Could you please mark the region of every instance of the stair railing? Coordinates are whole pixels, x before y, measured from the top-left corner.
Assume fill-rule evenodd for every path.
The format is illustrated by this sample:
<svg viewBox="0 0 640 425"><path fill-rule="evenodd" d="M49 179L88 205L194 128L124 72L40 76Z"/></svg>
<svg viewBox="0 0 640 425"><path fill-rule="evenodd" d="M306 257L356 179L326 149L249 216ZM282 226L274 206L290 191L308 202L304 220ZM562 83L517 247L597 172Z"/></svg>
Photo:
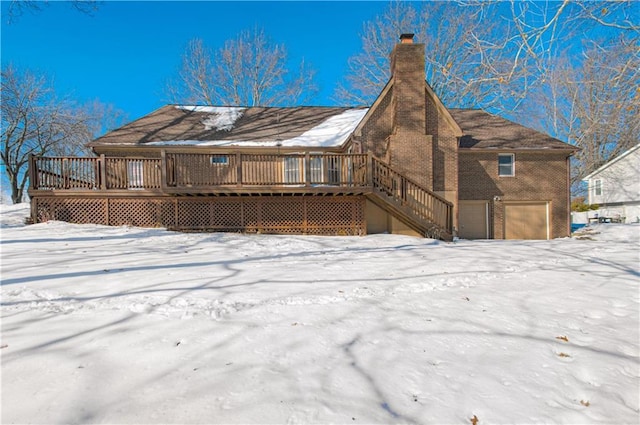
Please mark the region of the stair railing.
<svg viewBox="0 0 640 425"><path fill-rule="evenodd" d="M432 223L451 234L453 229L453 204L449 202L398 172L377 158L372 157L371 164L371 176L373 189L378 191L390 197L396 204L407 209L420 218Z"/></svg>

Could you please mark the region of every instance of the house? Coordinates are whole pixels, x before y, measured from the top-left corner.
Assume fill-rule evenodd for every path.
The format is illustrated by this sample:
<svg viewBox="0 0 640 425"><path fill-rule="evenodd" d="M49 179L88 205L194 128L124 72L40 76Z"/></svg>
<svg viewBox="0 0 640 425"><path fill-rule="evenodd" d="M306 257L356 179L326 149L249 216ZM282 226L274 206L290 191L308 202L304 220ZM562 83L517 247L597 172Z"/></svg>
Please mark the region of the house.
<svg viewBox="0 0 640 425"><path fill-rule="evenodd" d="M546 239L570 235L569 159L575 149L566 143L481 110L446 109L425 80L424 45L413 43L413 34L404 34L391 53L391 78L370 108L305 107L283 108L255 107L251 108L168 105L90 142L96 158L32 158L30 165L32 221L58 220L114 225L161 226L183 230L197 230L346 235L388 232L452 239L456 234L463 238Z"/></svg>
<svg viewBox="0 0 640 425"><path fill-rule="evenodd" d="M595 211L601 218L606 218L628 222L640 222L640 143L600 167L583 179L587 183L588 193L588 204L593 205L599 205L599 210Z"/></svg>

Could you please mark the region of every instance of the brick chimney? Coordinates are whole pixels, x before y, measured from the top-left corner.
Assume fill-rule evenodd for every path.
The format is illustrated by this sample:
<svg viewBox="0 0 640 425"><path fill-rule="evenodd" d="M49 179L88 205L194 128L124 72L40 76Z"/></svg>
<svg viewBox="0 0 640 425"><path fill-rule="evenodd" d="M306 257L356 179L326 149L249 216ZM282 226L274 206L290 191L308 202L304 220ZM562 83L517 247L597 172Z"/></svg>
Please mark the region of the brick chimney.
<svg viewBox="0 0 640 425"><path fill-rule="evenodd" d="M425 107L425 81L426 77L425 70L424 44L413 44L413 34L402 34L400 38L401 42L395 46L391 54L391 73L394 80L394 89L396 104L396 131L409 130L422 130L424 135Z"/></svg>
<svg viewBox="0 0 640 425"><path fill-rule="evenodd" d="M414 35L413 33L405 33L400 35L400 42L403 44L411 44L413 43Z"/></svg>
<svg viewBox="0 0 640 425"><path fill-rule="evenodd" d="M427 135L426 124L426 103L425 92L426 88L425 59L425 45L413 42L413 34L401 34L400 43L396 44L391 54L391 71L393 83L393 133L389 139L389 158L391 165L416 180L428 189L433 190L433 152L432 137Z"/></svg>

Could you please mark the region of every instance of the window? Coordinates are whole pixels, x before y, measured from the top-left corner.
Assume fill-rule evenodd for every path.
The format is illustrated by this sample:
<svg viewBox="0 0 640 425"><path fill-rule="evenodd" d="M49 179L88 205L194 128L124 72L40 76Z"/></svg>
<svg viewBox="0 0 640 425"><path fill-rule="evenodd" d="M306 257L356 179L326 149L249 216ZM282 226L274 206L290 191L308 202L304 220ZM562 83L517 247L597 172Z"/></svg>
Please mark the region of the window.
<svg viewBox="0 0 640 425"><path fill-rule="evenodd" d="M514 176L515 174L514 166L515 160L514 154L498 154L498 176Z"/></svg>
<svg viewBox="0 0 640 425"><path fill-rule="evenodd" d="M602 181L601 179L598 179L594 180L594 192L595 196L601 196L602 194Z"/></svg>
<svg viewBox="0 0 640 425"><path fill-rule="evenodd" d="M336 184L340 182L340 158L329 154L317 153L319 154L312 154L309 159L309 165L310 183L315 184Z"/></svg>
<svg viewBox="0 0 640 425"><path fill-rule="evenodd" d="M328 180L329 184L336 184L340 183L340 170L341 166L339 157L329 156L327 159L327 164Z"/></svg>
<svg viewBox="0 0 640 425"><path fill-rule="evenodd" d="M309 167L310 177L311 183L322 183L324 179L323 178L323 174L322 157L318 156L313 156L309 158Z"/></svg>
<svg viewBox="0 0 640 425"><path fill-rule="evenodd" d="M300 164L301 162L299 157L284 157L284 183L300 183L301 179L301 169Z"/></svg>
<svg viewBox="0 0 640 425"><path fill-rule="evenodd" d="M131 189L140 189L144 188L144 162L141 160L129 160L127 163L127 187Z"/></svg>
<svg viewBox="0 0 640 425"><path fill-rule="evenodd" d="M229 163L229 159L227 155L212 155L210 158L210 163L213 165L228 165Z"/></svg>

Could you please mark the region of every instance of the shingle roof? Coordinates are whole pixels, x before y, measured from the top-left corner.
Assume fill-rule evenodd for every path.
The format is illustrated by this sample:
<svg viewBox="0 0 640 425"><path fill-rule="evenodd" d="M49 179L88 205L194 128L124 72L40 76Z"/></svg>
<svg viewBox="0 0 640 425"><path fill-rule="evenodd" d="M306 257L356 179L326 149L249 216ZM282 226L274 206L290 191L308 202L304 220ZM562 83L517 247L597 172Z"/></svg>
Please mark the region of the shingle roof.
<svg viewBox="0 0 640 425"><path fill-rule="evenodd" d="M452 116L463 132L459 147L465 149L552 149L575 150L575 147L550 136L484 111L472 109L449 109Z"/></svg>
<svg viewBox="0 0 640 425"><path fill-rule="evenodd" d="M341 146L366 113L367 108L329 107L253 107L249 108L186 106L167 105L139 119L108 133L88 144L89 147L114 145L123 146L195 145L206 146L296 146ZM451 115L463 132L459 146L463 149L505 149L510 150L531 149L576 150L572 146L550 136L481 110L465 109L448 109Z"/></svg>
<svg viewBox="0 0 640 425"><path fill-rule="evenodd" d="M141 118L111 132L89 143L88 146L123 145L154 145L265 146L280 144L284 146L340 146L352 132L366 112L366 108L324 107L293 107L289 108L265 107L240 108L234 107L194 107L167 105Z"/></svg>

